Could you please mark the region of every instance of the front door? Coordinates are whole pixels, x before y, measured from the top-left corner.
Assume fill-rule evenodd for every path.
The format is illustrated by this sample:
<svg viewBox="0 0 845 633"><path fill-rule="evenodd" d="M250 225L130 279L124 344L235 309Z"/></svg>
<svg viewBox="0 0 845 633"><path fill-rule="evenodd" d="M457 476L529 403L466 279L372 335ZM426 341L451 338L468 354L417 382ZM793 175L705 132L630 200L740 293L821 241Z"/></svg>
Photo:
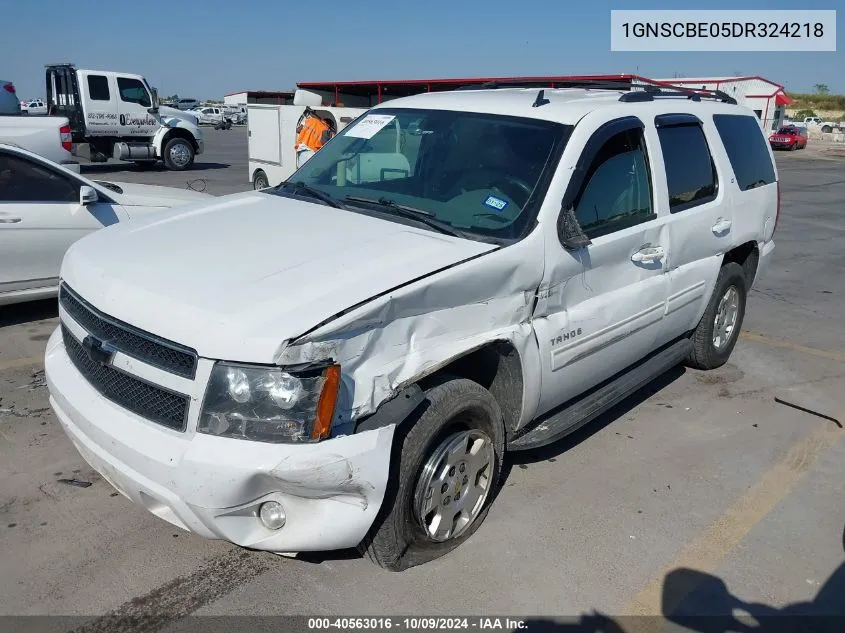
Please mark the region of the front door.
<svg viewBox="0 0 845 633"><path fill-rule="evenodd" d="M121 130L121 135L147 138L152 137L160 127L158 119L147 111L153 106L151 96L144 82L137 78L117 75L114 78L118 95L118 105Z"/></svg>
<svg viewBox="0 0 845 633"><path fill-rule="evenodd" d="M546 269L534 318L542 361L542 392L538 414L544 413L603 381L651 352L664 315L667 287L666 262L669 255L665 219L656 211L649 157L654 150L644 132L644 124L634 116L605 123L595 131L586 144L565 197L565 206L572 206L581 229L591 240L589 246L567 251L555 236L547 240Z"/></svg>
<svg viewBox="0 0 845 633"><path fill-rule="evenodd" d="M0 293L21 290L57 286L61 263L65 253L72 243L93 231L117 222L123 211L119 206L106 200L87 206L80 205L80 181L65 173L15 153L0 151Z"/></svg>

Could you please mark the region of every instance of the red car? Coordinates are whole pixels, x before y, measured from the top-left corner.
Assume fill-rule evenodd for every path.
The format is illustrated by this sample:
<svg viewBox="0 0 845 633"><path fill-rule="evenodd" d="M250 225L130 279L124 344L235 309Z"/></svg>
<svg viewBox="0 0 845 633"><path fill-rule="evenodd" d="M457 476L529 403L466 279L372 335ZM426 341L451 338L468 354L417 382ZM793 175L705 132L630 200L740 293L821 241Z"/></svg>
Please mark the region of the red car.
<svg viewBox="0 0 845 633"><path fill-rule="evenodd" d="M795 126L784 126L774 133L770 135L769 140L772 149L786 149L793 150L805 148L808 140L806 129Z"/></svg>

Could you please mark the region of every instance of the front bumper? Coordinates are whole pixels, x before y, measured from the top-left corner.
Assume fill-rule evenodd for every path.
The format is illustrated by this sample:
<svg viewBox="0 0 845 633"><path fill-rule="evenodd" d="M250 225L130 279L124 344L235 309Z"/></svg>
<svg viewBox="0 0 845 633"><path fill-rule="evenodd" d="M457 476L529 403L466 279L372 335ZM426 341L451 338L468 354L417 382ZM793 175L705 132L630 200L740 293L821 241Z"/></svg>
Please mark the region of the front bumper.
<svg viewBox="0 0 845 633"><path fill-rule="evenodd" d="M191 411L186 432L173 431L135 415L100 395L83 377L67 355L59 328L49 339L44 364L51 404L61 424L83 458L122 494L173 525L209 538L226 540L245 547L281 553L349 548L359 544L374 521L384 495L389 469L393 426L349 436L338 437L314 444L278 445L209 436L195 432L199 398L192 396ZM266 528L257 517L260 504L271 499L282 504L287 517L285 525L276 531Z"/></svg>

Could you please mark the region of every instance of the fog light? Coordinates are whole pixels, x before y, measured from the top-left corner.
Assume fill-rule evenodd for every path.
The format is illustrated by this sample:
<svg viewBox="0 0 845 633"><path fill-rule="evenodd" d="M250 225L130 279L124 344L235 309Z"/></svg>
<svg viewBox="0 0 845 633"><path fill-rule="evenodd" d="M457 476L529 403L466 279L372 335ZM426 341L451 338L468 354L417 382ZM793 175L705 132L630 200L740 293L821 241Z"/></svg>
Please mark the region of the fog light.
<svg viewBox="0 0 845 633"><path fill-rule="evenodd" d="M286 516L283 508L281 504L275 501L269 501L262 504L259 509L259 517L266 528L273 530L277 530L284 526L286 520Z"/></svg>

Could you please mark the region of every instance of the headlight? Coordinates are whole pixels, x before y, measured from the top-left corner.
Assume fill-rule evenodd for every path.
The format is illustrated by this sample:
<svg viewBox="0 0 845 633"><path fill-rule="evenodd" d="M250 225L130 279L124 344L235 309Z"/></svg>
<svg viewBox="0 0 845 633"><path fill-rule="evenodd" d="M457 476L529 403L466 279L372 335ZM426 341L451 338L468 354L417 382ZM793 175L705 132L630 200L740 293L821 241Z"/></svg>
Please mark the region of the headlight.
<svg viewBox="0 0 845 633"><path fill-rule="evenodd" d="M217 362L211 373L198 426L198 432L212 435L272 443L289 443L318 441L329 436L339 386L340 366L334 365L293 374L274 368Z"/></svg>

